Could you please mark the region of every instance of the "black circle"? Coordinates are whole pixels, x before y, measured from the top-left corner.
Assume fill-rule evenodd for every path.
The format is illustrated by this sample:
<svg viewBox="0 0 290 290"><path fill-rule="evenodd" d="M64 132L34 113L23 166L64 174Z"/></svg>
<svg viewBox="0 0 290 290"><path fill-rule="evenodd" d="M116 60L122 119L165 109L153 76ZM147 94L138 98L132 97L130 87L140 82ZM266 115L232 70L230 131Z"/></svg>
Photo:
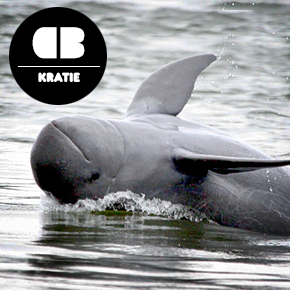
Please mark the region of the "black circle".
<svg viewBox="0 0 290 290"><path fill-rule="evenodd" d="M31 15L19 26L14 35L11 42L9 56L11 70L15 79L18 84L28 95L37 100L44 103L58 105L73 103L87 96L99 83L104 73L107 60L107 54L106 45L102 34L93 21L83 14L72 9L60 7L54 7L41 10ZM83 31L84 37L77 45L83 47L83 54L75 58L68 58L66 54L61 55L61 40L64 35L66 28L78 29ZM36 33L40 28L51 28L47 30L53 31L52 35L56 37L54 46L54 37L49 51L54 55L49 54L48 58L36 53L35 47L33 45L33 40ZM42 46L45 47L46 40L44 39ZM44 37L46 32L42 29Z"/></svg>

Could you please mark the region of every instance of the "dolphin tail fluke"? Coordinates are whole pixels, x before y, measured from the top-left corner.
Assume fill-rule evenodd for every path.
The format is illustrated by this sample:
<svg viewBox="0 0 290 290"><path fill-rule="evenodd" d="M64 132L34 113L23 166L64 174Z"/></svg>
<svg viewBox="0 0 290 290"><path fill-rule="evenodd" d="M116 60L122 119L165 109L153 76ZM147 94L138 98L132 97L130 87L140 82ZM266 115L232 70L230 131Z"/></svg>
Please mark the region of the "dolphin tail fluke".
<svg viewBox="0 0 290 290"><path fill-rule="evenodd" d="M290 160L259 159L234 157L218 156L198 154L191 152L191 151L179 148L174 149L172 158L177 170L185 174L189 175L193 175L197 173L205 176L209 170L221 174L226 174L246 172L262 169L275 167L290 166Z"/></svg>
<svg viewBox="0 0 290 290"><path fill-rule="evenodd" d="M216 55L208 54L198 56L185 58L171 63L159 69L149 76L141 85L136 93L132 102L127 111L127 117L140 114L166 114L175 116L180 113L183 108L191 96L194 86L194 84L199 74L215 60L216 60Z"/></svg>

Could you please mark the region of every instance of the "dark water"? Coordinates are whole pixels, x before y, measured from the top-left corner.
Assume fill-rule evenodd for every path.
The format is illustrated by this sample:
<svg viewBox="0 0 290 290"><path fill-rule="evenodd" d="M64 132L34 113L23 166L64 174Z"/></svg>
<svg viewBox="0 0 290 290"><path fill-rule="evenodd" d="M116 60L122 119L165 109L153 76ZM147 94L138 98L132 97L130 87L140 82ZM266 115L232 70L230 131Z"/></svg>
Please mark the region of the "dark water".
<svg viewBox="0 0 290 290"><path fill-rule="evenodd" d="M59 206L44 196L34 182L29 163L30 150L38 133L47 122L60 116L78 114L110 118L122 118L141 82L154 70L167 63L182 57L204 53L215 53L219 59L206 70L198 80L193 97L179 116L220 128L251 144L273 156L285 158L290 156L290 32L290 1L195 1L191 0L151 1L9 1L1 0L0 6L0 289L286 289L290 288L290 238L270 236L218 226L207 222L196 222L194 216L184 208L158 200L148 201L131 193L118 193L99 203L86 201L75 206ZM51 106L39 103L24 94L14 81L9 67L8 56L11 38L20 23L27 17L40 9L54 6L63 6L76 9L90 17L103 33L108 48L108 62L105 74L99 86L85 99L67 106ZM134 213L126 215L103 211L106 205L121 197L127 197Z"/></svg>

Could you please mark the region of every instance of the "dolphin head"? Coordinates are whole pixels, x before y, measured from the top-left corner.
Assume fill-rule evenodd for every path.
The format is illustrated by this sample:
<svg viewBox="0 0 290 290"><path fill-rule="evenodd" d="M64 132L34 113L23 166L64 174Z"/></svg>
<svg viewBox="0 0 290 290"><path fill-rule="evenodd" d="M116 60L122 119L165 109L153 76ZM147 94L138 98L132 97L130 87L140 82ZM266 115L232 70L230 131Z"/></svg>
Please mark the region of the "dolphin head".
<svg viewBox="0 0 290 290"><path fill-rule="evenodd" d="M108 121L102 119L98 119L76 116L78 117L64 117L53 121L47 124L40 133L32 149L31 156L31 164L34 177L40 188L45 192L52 195L62 203L75 203L79 199L89 198L96 199L104 196L108 191L113 190L115 182L115 178L122 164L124 152L123 140L118 130Z"/></svg>

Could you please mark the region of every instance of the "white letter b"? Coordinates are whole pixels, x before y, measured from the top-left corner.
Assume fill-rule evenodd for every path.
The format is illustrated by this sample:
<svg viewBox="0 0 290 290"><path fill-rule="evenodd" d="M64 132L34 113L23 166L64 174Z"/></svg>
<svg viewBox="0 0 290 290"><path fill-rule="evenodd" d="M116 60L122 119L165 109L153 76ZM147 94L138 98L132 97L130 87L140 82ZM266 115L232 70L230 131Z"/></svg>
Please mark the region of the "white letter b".
<svg viewBox="0 0 290 290"><path fill-rule="evenodd" d="M61 27L60 38L61 39L60 44L60 58L73 59L82 57L84 53L84 47L81 43L84 39L85 34L83 30L79 28L75 27Z"/></svg>

